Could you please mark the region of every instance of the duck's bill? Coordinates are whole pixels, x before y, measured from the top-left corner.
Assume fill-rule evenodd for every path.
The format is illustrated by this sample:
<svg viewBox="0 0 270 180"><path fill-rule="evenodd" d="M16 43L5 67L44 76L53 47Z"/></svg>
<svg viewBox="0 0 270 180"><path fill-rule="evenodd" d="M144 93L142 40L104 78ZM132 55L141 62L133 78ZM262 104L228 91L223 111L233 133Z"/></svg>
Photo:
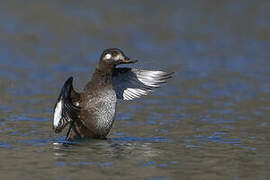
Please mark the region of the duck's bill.
<svg viewBox="0 0 270 180"><path fill-rule="evenodd" d="M127 58L123 60L122 63L126 64L135 63L139 61L137 60L132 60L128 58Z"/></svg>

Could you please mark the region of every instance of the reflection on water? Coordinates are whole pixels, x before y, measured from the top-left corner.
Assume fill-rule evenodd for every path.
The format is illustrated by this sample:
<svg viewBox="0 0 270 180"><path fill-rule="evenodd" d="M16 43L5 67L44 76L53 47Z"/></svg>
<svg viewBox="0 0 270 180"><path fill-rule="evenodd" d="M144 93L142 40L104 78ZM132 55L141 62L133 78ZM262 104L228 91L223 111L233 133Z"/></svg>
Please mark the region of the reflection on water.
<svg viewBox="0 0 270 180"><path fill-rule="evenodd" d="M76 151L81 152L82 150L83 149L87 147L87 154L95 154L95 156L102 156L100 157L106 156L117 159L120 158L129 158L131 152L135 150L144 158L158 156L160 152L151 148L152 143L148 140L153 139L151 138L145 139L147 140L142 140L142 138L138 138L137 142L137 138L133 137L134 138L117 138L105 140L91 140L75 142L73 140L72 142L68 141L60 141L53 143L54 156L56 160L57 160L62 157L68 156L71 152L76 153ZM153 142L157 142L157 141L154 137Z"/></svg>
<svg viewBox="0 0 270 180"><path fill-rule="evenodd" d="M2 2L0 8L0 155L1 159L0 168L1 179L63 179L67 180L80 179L246 179L267 179L270 175L269 171L270 91L270 62L269 41L270 34L269 11L270 3L265 0L259 2L251 1L216 1L212 0L194 1L154 1L118 1L117 6L106 1L93 2L83 1L21 1L15 0ZM132 102L123 102L119 104L115 124L107 140L81 140L70 142L64 141L64 134L54 134L51 128L52 109L63 82L70 76L74 76L75 87L80 91L89 79L95 68L102 49L119 46L130 57L138 59L139 63L131 66L144 69L162 69L175 73L174 78L165 86L152 95Z"/></svg>

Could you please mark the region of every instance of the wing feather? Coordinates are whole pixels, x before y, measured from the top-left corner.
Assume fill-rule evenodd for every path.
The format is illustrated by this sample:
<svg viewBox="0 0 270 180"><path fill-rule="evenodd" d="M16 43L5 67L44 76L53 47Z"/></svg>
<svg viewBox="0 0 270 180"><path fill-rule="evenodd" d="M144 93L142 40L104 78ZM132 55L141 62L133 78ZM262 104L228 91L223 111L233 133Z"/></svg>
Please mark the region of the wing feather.
<svg viewBox="0 0 270 180"><path fill-rule="evenodd" d="M80 102L80 94L76 92L73 88L72 81L73 83L73 77L70 77L64 84L61 91L54 108L53 128L54 129L56 133L61 132L64 127L71 122L76 118L80 109L79 107L74 105L75 104L78 102Z"/></svg>
<svg viewBox="0 0 270 180"><path fill-rule="evenodd" d="M154 88L159 88L162 84L167 82L167 80L171 78L173 73L169 73L162 71L157 71L143 70L127 68L116 68L113 75L113 85L118 99L127 100L132 100L136 98L140 98L141 96L146 95L153 91Z"/></svg>

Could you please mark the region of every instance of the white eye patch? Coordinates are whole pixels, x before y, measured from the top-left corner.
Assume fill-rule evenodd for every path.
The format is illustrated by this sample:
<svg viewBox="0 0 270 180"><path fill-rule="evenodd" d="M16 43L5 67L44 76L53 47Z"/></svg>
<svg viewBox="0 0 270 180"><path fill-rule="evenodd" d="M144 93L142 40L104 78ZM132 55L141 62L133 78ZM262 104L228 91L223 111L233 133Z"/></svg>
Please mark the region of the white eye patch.
<svg viewBox="0 0 270 180"><path fill-rule="evenodd" d="M110 59L112 56L112 55L108 53L109 54L106 54L104 58L106 59Z"/></svg>
<svg viewBox="0 0 270 180"><path fill-rule="evenodd" d="M119 54L115 57L115 61L116 60L124 59L124 57L120 54Z"/></svg>

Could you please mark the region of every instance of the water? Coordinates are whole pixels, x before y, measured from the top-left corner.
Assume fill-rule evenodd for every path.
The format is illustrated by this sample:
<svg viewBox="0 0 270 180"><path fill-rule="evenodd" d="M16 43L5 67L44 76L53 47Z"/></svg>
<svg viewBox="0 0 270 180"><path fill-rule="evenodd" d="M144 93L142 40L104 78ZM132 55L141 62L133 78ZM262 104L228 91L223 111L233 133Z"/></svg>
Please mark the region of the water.
<svg viewBox="0 0 270 180"><path fill-rule="evenodd" d="M270 114L270 12L270 3L266 0L256 1L216 1L212 0L192 1L100 1L96 2L84 1L13 1L1 1L0 13L0 179L49 179L62 180L85 179L139 179L160 180L183 179L267 179L270 175L270 156L269 152L270 128L269 118ZM110 47L119 47L130 57L141 61L134 67L148 69L159 69L176 72L173 80L150 96L131 102L123 102L119 105L115 124L107 140L86 140L71 142L64 142L65 133L55 135L51 128L52 110L63 83L70 76L74 76L76 89L80 91L89 79L94 70L102 50Z"/></svg>

